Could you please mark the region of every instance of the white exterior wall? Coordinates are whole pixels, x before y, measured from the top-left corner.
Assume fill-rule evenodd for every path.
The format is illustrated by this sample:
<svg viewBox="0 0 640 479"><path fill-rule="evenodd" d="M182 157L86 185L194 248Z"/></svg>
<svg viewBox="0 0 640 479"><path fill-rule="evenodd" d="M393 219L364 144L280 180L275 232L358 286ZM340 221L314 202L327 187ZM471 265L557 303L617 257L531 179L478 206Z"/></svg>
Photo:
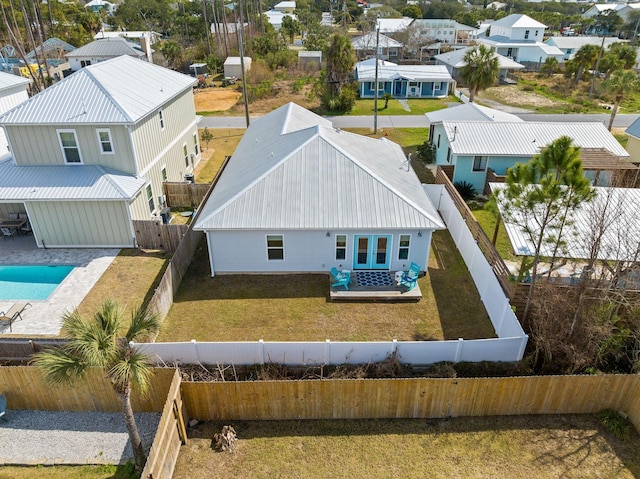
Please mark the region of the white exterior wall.
<svg viewBox="0 0 640 479"><path fill-rule="evenodd" d="M418 230L402 231L330 231L330 237L326 236L327 231L277 231L251 230L253 231L207 231L207 238L213 274L224 273L241 273L328 272L332 267L353 270L354 254L354 235L392 235L390 254L390 270L407 270L412 262L419 263L422 269L426 269L431 241L431 230L420 230L422 237L418 237ZM284 244L284 260L267 260L266 235L282 235ZM400 234L411 234L409 256L408 260L398 260L398 243ZM336 260L336 235L347 234L346 260Z"/></svg>
<svg viewBox="0 0 640 479"><path fill-rule="evenodd" d="M128 211L128 204L124 201L53 201L51 202L26 202L25 206L34 231L36 242L39 247L132 247L134 234Z"/></svg>
<svg viewBox="0 0 640 479"><path fill-rule="evenodd" d="M27 86L29 85L25 84L3 90L0 94L0 114L4 113L28 99ZM0 154L4 153L9 150L8 143L4 129L0 127Z"/></svg>
<svg viewBox="0 0 640 479"><path fill-rule="evenodd" d="M490 36L503 36L513 40L517 40L542 41L545 29L543 28L515 28L499 26L492 26L490 28ZM528 37L525 39L526 31L530 31Z"/></svg>
<svg viewBox="0 0 640 479"><path fill-rule="evenodd" d="M111 59L113 57L96 57L87 56L83 57L77 57L69 58L69 63L71 70L76 71L80 70L82 68L81 63L82 61L87 62L87 61L91 62L91 65L104 61Z"/></svg>
<svg viewBox="0 0 640 479"><path fill-rule="evenodd" d="M64 165L65 161L59 139L57 130L75 130L82 160L84 164L98 164L132 174L136 172L130 137L127 127L120 125L105 126L110 132L114 154L102 154L99 144L97 130L104 128L94 125L30 126L7 126L6 128L14 157L18 165Z"/></svg>

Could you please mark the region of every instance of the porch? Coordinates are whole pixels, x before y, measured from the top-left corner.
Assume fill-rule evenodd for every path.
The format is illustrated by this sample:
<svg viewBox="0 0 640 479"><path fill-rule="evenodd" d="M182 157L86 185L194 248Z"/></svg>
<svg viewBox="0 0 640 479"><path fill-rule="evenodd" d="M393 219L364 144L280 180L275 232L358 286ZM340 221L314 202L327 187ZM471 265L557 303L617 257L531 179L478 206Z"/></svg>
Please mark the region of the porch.
<svg viewBox="0 0 640 479"><path fill-rule="evenodd" d="M351 272L351 282L347 291L343 286L334 287L330 285L330 301L363 301L418 302L422 297L422 293L418 284L409 291L406 286L398 286L395 280L395 272L391 271L366 270L362 271Z"/></svg>

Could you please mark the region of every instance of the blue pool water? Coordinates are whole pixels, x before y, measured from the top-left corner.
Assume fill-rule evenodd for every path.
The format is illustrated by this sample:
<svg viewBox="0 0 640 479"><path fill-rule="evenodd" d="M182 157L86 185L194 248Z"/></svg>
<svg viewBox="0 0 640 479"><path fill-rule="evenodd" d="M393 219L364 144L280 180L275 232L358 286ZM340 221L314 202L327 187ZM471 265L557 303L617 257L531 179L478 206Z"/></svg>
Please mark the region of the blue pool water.
<svg viewBox="0 0 640 479"><path fill-rule="evenodd" d="M0 266L0 300L46 300L49 296L74 268L74 266L48 266Z"/></svg>

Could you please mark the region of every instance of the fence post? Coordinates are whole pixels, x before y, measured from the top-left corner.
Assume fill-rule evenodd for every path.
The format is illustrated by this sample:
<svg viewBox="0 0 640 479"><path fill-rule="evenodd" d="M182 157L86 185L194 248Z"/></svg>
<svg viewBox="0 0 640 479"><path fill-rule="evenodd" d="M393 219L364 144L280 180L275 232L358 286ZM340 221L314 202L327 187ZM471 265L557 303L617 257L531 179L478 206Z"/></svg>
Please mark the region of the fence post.
<svg viewBox="0 0 640 479"><path fill-rule="evenodd" d="M193 346L197 362L200 363L200 358L199 358L197 342L195 339L193 339L190 341Z"/></svg>
<svg viewBox="0 0 640 479"><path fill-rule="evenodd" d="M455 361L453 362L457 363L460 362L460 359L462 355L463 345L464 339L462 338L458 338L457 349L456 347Z"/></svg>
<svg viewBox="0 0 640 479"><path fill-rule="evenodd" d="M324 356L324 364L330 364L331 358L331 343L330 339L326 339L325 341Z"/></svg>
<svg viewBox="0 0 640 479"><path fill-rule="evenodd" d="M524 335L521 339L521 343L517 358L515 359L518 361L522 359L528 340L528 335Z"/></svg>
<svg viewBox="0 0 640 479"><path fill-rule="evenodd" d="M259 339L258 344L259 342L260 352L260 360L261 360L260 364L263 365L265 364L265 350L264 341L263 339Z"/></svg>

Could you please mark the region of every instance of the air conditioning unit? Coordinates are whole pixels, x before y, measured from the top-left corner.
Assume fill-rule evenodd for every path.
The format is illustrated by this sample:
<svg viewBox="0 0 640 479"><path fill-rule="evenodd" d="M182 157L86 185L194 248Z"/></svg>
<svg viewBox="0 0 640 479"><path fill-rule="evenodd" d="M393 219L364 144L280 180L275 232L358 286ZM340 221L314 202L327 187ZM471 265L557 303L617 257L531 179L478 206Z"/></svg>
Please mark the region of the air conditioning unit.
<svg viewBox="0 0 640 479"><path fill-rule="evenodd" d="M161 195L159 196L158 197L158 201L159 205L164 206L166 205L166 195Z"/></svg>

